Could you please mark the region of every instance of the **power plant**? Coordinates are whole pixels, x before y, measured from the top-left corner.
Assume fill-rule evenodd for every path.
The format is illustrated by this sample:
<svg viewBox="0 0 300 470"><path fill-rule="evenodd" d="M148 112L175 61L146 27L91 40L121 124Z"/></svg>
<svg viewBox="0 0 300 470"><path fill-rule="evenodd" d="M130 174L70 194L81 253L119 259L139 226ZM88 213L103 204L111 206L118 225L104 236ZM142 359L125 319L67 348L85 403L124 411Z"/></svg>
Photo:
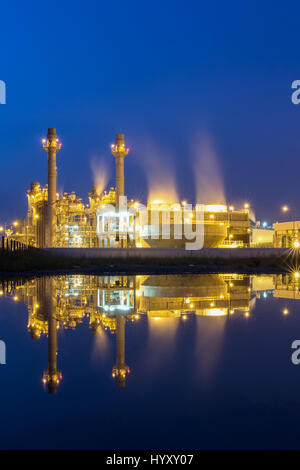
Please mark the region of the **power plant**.
<svg viewBox="0 0 300 470"><path fill-rule="evenodd" d="M124 134L117 134L115 141L111 146L111 152L115 159L115 186L106 191L99 192L95 184L88 195L88 205L73 192L59 195L57 191L57 179L56 156L62 145L57 136L55 128L49 128L47 138L42 140L43 148L48 154L48 184L43 187L39 182L32 182L27 192L28 210L25 220L17 220L12 232L6 232L6 236L35 247L71 247L82 248L145 247L179 248L184 247L187 240L183 226L189 227L191 231L197 227L197 205L186 205L185 201L180 204L161 201L153 201L143 206L133 199L127 199L125 192L124 161L130 150L125 145ZM216 203L203 205L204 247L250 247L250 224L248 203L240 210L217 201ZM163 232L167 220L170 226L168 236ZM178 238L178 233L184 234Z"/></svg>

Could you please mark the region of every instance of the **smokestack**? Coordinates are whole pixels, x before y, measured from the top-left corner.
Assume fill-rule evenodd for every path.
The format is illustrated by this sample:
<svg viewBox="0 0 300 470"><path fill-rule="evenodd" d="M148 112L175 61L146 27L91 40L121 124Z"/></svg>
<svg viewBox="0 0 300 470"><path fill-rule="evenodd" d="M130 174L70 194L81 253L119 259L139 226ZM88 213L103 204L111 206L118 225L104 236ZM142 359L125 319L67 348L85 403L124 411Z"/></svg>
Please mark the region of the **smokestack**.
<svg viewBox="0 0 300 470"><path fill-rule="evenodd" d="M119 197L124 195L124 159L127 155L129 151L125 146L124 134L117 134L116 137L115 144L112 144L111 147L112 154L116 159L116 207L119 208Z"/></svg>
<svg viewBox="0 0 300 470"><path fill-rule="evenodd" d="M46 220L46 247L54 247L56 243L55 235L56 233L56 203L57 181L56 156L57 151L59 151L61 147L61 143L59 143L59 139L57 137L55 128L49 128L48 130L47 139L43 139L43 149L47 152L48 156L48 200Z"/></svg>

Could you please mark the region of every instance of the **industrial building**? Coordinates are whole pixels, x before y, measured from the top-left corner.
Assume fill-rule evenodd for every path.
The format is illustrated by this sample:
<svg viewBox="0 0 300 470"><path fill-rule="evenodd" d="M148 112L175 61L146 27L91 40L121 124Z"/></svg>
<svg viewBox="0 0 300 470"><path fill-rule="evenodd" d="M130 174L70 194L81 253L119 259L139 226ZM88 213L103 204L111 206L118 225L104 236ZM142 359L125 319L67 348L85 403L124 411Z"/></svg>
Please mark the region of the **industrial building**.
<svg viewBox="0 0 300 470"><path fill-rule="evenodd" d="M300 221L292 221L288 222L274 223L274 247L279 248L296 248L296 249L300 247Z"/></svg>
<svg viewBox="0 0 300 470"><path fill-rule="evenodd" d="M251 237L250 246L254 248L272 248L274 245L274 229L273 225L269 225L265 222L261 225L262 224L258 221L252 228L251 226Z"/></svg>
<svg viewBox="0 0 300 470"><path fill-rule="evenodd" d="M56 134L56 129L50 128L47 137L43 141L43 147L47 154L48 162L48 184L43 187L39 182L32 182L27 192L28 202L28 212L25 219L17 221L12 233L6 234L17 240L36 247L79 247L83 248L102 247L184 247L187 240L182 226L188 224L193 231L198 224L195 204L189 207L184 203L167 204L163 201L154 201L143 206L133 199L126 199L125 206L120 207L120 202L125 195L124 161L129 152L123 134L117 134L115 143L110 147L116 163L115 187L98 194L97 187L93 186L88 196L88 203L84 202L74 192L58 195L57 188L56 154L61 148L61 144ZM204 205L203 227L204 233L204 247L250 247L250 231L249 208L248 203L240 210L217 201L216 203ZM170 232L168 237L164 236L163 229L166 212L169 214ZM113 208L113 222L108 223L107 207ZM180 230L183 236L177 236Z"/></svg>

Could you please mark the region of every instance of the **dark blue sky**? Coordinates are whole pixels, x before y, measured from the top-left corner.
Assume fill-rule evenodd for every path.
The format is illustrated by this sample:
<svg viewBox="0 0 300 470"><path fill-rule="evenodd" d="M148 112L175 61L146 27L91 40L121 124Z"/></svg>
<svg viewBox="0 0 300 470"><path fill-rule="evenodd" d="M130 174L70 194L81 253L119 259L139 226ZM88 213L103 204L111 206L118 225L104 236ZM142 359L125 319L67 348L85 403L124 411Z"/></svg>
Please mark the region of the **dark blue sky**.
<svg viewBox="0 0 300 470"><path fill-rule="evenodd" d="M112 165L109 145L117 132L124 132L132 153L126 160L126 183L128 195L140 199L147 197L147 185L145 175L137 160L143 161L143 142L152 142L158 150L159 158L166 154L173 161L181 198L193 199L195 190L190 152L201 133L208 135L216 150L224 179L228 201L249 201L254 207L258 218L270 220L281 219L280 206L286 202L292 209L288 217L300 217L298 207L300 163L300 107L291 103L291 81L300 78L299 28L300 6L295 2L257 1L221 1L215 2L154 0L148 1L61 1L43 2L30 0L1 4L0 79L7 83L7 105L0 105L0 152L1 160L0 193L2 221L23 216L26 206L25 192L31 181L46 182L46 154L41 150L40 139L50 127L56 127L64 145L58 157L59 187L86 197L93 182L90 162L93 157L104 158Z"/></svg>

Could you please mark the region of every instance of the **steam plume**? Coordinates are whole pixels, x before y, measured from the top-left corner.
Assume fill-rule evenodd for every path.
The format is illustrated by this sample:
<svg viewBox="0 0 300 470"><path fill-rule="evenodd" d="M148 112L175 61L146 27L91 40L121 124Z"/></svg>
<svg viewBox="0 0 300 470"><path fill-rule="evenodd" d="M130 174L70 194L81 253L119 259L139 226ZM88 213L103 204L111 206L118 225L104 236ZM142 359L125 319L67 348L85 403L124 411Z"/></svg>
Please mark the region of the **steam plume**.
<svg viewBox="0 0 300 470"><path fill-rule="evenodd" d="M193 158L193 165L195 174L196 198L197 203L212 204L225 204L226 202L223 179L221 173L215 152L208 138L207 137L203 137L194 149Z"/></svg>
<svg viewBox="0 0 300 470"><path fill-rule="evenodd" d="M108 182L110 175L110 168L108 164L106 159L97 157L93 157L91 160L91 167L93 175L94 183L96 185L98 194L101 194L105 188Z"/></svg>

